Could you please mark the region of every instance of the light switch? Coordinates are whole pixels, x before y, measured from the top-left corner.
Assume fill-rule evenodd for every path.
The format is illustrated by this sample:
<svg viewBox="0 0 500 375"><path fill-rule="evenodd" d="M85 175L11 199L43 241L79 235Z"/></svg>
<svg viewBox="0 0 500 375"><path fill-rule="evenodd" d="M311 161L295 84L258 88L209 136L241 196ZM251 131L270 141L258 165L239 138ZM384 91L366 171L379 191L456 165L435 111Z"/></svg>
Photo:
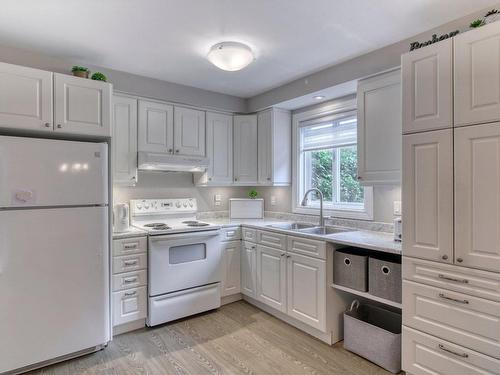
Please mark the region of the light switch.
<svg viewBox="0 0 500 375"><path fill-rule="evenodd" d="M215 194L214 197L215 206L221 206L222 197L221 194Z"/></svg>
<svg viewBox="0 0 500 375"><path fill-rule="evenodd" d="M402 214L401 209L401 201L394 201L393 210L394 211L394 215L400 215Z"/></svg>
<svg viewBox="0 0 500 375"><path fill-rule="evenodd" d="M276 196L271 196L271 205L274 206L278 203L277 202Z"/></svg>

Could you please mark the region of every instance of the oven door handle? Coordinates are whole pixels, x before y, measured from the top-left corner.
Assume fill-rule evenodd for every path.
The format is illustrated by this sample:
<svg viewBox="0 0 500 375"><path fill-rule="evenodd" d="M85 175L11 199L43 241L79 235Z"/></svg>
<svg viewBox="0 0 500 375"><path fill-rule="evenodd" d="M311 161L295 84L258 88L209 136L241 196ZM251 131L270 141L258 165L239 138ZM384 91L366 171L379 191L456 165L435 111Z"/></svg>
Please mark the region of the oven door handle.
<svg viewBox="0 0 500 375"><path fill-rule="evenodd" d="M212 237L220 235L220 230L206 230L208 231L191 232L175 234L169 234L157 236L150 236L150 241L155 242L175 240L182 239L191 239L203 237L207 238L208 237Z"/></svg>

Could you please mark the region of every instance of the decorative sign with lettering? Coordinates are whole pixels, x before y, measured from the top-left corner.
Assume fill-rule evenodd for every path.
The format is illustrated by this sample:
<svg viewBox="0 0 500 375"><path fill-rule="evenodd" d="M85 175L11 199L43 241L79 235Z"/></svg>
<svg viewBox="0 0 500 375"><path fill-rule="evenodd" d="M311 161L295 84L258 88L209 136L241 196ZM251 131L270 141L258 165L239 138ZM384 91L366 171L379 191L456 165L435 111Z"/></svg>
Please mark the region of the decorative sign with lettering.
<svg viewBox="0 0 500 375"><path fill-rule="evenodd" d="M422 47L433 44L440 41L456 36L460 32L457 30L440 36L439 37L435 34L432 35L432 39L425 42L412 42L410 45L410 51L421 48Z"/></svg>

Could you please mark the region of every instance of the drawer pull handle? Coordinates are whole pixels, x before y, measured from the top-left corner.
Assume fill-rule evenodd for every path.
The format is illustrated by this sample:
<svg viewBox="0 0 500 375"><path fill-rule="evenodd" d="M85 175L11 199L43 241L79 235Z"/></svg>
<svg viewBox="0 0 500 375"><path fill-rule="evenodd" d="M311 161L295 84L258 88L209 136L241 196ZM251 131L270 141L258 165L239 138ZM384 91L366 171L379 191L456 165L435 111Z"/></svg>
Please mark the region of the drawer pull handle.
<svg viewBox="0 0 500 375"><path fill-rule="evenodd" d="M457 299L450 297L447 296L442 293L440 293L439 296L440 298L448 300L459 303L464 304L469 304L469 301L467 300L463 300Z"/></svg>
<svg viewBox="0 0 500 375"><path fill-rule="evenodd" d="M442 274L440 274L439 273L438 278L446 280L455 282L464 284L468 284L469 282L469 280L465 279L458 279L446 276Z"/></svg>
<svg viewBox="0 0 500 375"><path fill-rule="evenodd" d="M287 254L285 253L283 253L279 256L282 257L283 257Z"/></svg>
<svg viewBox="0 0 500 375"><path fill-rule="evenodd" d="M137 249L138 247L138 245L136 244L126 244L125 246L124 244L124 249L126 250Z"/></svg>
<svg viewBox="0 0 500 375"><path fill-rule="evenodd" d="M344 258L344 264L348 266L352 265L351 264L351 260L348 258Z"/></svg>
<svg viewBox="0 0 500 375"><path fill-rule="evenodd" d="M136 277L132 277L134 278L128 278L123 280L125 284L128 284L137 282L138 278Z"/></svg>
<svg viewBox="0 0 500 375"><path fill-rule="evenodd" d="M128 297L133 296L134 296L138 293L135 291L131 292L128 292L124 293L124 296Z"/></svg>
<svg viewBox="0 0 500 375"><path fill-rule="evenodd" d="M470 356L466 353L459 353L452 350L446 348L444 345L440 344L438 346L441 350L459 357L463 358L467 358Z"/></svg>
<svg viewBox="0 0 500 375"><path fill-rule="evenodd" d="M126 266L133 266L138 264L138 261L136 260L134 261L125 261L124 264Z"/></svg>

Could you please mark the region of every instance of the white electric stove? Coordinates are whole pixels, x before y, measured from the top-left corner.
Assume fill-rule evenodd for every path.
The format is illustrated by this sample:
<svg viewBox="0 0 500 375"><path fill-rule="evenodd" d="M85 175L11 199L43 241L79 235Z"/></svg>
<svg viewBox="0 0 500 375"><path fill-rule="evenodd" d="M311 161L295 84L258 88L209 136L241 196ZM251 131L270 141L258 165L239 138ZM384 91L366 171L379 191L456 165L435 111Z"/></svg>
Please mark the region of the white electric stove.
<svg viewBox="0 0 500 375"><path fill-rule="evenodd" d="M147 199L130 201L131 213L131 225L148 232L148 301L149 305L147 323L149 327L205 311L220 307L221 260L222 256L219 236L221 227L196 220L197 203L195 198L185 198L181 199Z"/></svg>

